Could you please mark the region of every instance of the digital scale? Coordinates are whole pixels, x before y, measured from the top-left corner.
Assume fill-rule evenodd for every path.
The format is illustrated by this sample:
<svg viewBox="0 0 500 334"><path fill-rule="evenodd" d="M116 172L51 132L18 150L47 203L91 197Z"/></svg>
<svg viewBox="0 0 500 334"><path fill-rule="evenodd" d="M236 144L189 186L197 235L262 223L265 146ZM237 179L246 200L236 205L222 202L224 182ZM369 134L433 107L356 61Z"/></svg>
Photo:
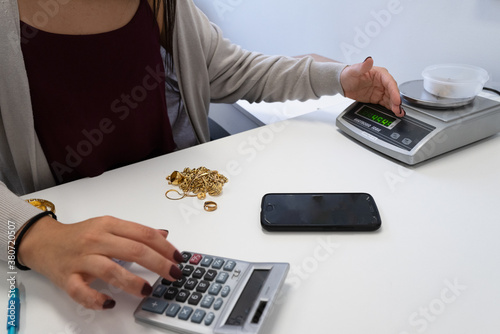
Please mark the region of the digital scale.
<svg viewBox="0 0 500 334"><path fill-rule="evenodd" d="M453 99L437 97L423 90L423 79L403 83L400 87L403 105L406 115L402 118L395 117L392 112L381 106L356 102L351 105L337 117L336 124L342 131L362 143L388 156L403 162L409 165L413 165L485 138L500 132L500 102L480 96L464 99Z"/></svg>

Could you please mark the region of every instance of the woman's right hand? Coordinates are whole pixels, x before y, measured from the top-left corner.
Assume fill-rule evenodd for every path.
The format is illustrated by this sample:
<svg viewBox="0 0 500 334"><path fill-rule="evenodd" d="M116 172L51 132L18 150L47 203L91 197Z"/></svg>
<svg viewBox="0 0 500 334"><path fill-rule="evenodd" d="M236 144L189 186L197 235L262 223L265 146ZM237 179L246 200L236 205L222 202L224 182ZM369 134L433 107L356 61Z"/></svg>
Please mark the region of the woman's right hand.
<svg viewBox="0 0 500 334"><path fill-rule="evenodd" d="M176 264L182 262L182 255L166 238L168 232L158 230L139 224L108 216L95 218L73 224L63 224L47 216L33 225L24 236L18 250L18 260L23 264L47 277L77 302L87 308L94 309L108 309L114 307L115 301L110 297L97 291L89 286L95 279L100 279L128 293L141 297L149 295L152 291L151 285L139 276L133 274L112 260L113 258L130 262L135 262L165 278L173 281L182 277L182 273Z"/></svg>

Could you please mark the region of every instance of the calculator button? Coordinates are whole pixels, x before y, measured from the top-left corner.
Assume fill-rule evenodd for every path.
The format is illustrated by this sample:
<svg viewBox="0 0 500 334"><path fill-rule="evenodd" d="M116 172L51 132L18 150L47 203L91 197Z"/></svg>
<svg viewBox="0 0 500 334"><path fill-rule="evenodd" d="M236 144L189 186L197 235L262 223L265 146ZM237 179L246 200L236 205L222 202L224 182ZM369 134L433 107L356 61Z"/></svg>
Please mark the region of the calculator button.
<svg viewBox="0 0 500 334"><path fill-rule="evenodd" d="M202 300L201 305L201 307L208 308L210 308L212 305L215 299L215 297L211 295L205 295Z"/></svg>
<svg viewBox="0 0 500 334"><path fill-rule="evenodd" d="M226 285L226 286L223 287L221 291L221 296L223 297L227 297L229 295L230 291L230 287Z"/></svg>
<svg viewBox="0 0 500 334"><path fill-rule="evenodd" d="M213 281L217 275L217 271L216 271L212 269L211 269L207 271L204 277L205 280L209 281Z"/></svg>
<svg viewBox="0 0 500 334"><path fill-rule="evenodd" d="M184 288L188 289L189 290L193 290L196 286L198 284L198 280L193 278L188 278L184 286Z"/></svg>
<svg viewBox="0 0 500 334"><path fill-rule="evenodd" d="M236 262L231 260L229 260L224 267L223 270L227 271L231 271L235 268L236 264Z"/></svg>
<svg viewBox="0 0 500 334"><path fill-rule="evenodd" d="M188 262L192 255L192 254L187 252L183 252L182 254L183 260L184 263Z"/></svg>
<svg viewBox="0 0 500 334"><path fill-rule="evenodd" d="M173 300L177 294L179 290L180 289L178 289L174 287L169 287L166 292L164 296L164 298L169 300Z"/></svg>
<svg viewBox="0 0 500 334"><path fill-rule="evenodd" d="M202 297L202 294L197 292L194 292L189 299L188 302L191 305L198 305Z"/></svg>
<svg viewBox="0 0 500 334"><path fill-rule="evenodd" d="M152 294L153 296L158 297L162 297L165 293L167 291L168 287L164 285L158 285L154 290Z"/></svg>
<svg viewBox="0 0 500 334"><path fill-rule="evenodd" d="M210 284L209 282L205 281L200 281L197 287L196 286L196 291L199 292L206 292L206 291L208 288Z"/></svg>
<svg viewBox="0 0 500 334"><path fill-rule="evenodd" d="M225 283L227 280L229 276L230 275L226 272L219 272L218 277L217 275L216 282L219 283Z"/></svg>
<svg viewBox="0 0 500 334"><path fill-rule="evenodd" d="M213 261L213 257L207 256L205 256L201 262L200 265L204 267L209 267Z"/></svg>
<svg viewBox="0 0 500 334"><path fill-rule="evenodd" d="M218 283L215 283L211 285L208 291L209 294L214 295L218 295L218 294L222 288L222 285Z"/></svg>
<svg viewBox="0 0 500 334"><path fill-rule="evenodd" d="M162 278L161 283L163 285L164 285L168 286L172 284L172 281L170 281L164 278Z"/></svg>
<svg viewBox="0 0 500 334"><path fill-rule="evenodd" d="M189 261L190 264L198 265L198 264L202 259L202 255L200 254L194 254Z"/></svg>
<svg viewBox="0 0 500 334"><path fill-rule="evenodd" d="M214 304L214 308L215 310L219 310L222 307L223 303L223 299L221 298L217 298L217 299Z"/></svg>
<svg viewBox="0 0 500 334"><path fill-rule="evenodd" d="M194 270L194 271L192 275L193 278L202 278L206 271L206 269L198 267Z"/></svg>
<svg viewBox="0 0 500 334"><path fill-rule="evenodd" d="M184 277L182 278L177 280L173 282L173 286L178 287L182 287L186 280L186 277Z"/></svg>
<svg viewBox="0 0 500 334"><path fill-rule="evenodd" d="M193 308L192 308L188 306L184 306L180 312L178 316L179 319L183 320L187 320L189 318L193 311Z"/></svg>
<svg viewBox="0 0 500 334"><path fill-rule="evenodd" d="M216 258L213 263L212 266L212 268L217 269L221 269L224 263L224 260L220 258Z"/></svg>
<svg viewBox="0 0 500 334"><path fill-rule="evenodd" d="M176 301L181 302L185 302L188 298L190 294L191 293L186 290L182 290L177 294Z"/></svg>
<svg viewBox="0 0 500 334"><path fill-rule="evenodd" d="M182 274L185 276L190 276L191 274L195 269L196 268L190 265L186 265L182 270Z"/></svg>
<svg viewBox="0 0 500 334"><path fill-rule="evenodd" d="M209 312L206 317L204 323L206 326L210 326L215 318L215 317L214 313L210 312Z"/></svg>
<svg viewBox="0 0 500 334"><path fill-rule="evenodd" d="M180 305L176 304L169 304L171 305L167 308L166 315L171 317L175 317L179 311L181 307Z"/></svg>
<svg viewBox="0 0 500 334"><path fill-rule="evenodd" d="M200 324L205 316L206 312L198 309L198 310L195 311L192 318L191 319L192 322Z"/></svg>
<svg viewBox="0 0 500 334"><path fill-rule="evenodd" d="M163 300L160 300L152 298L147 298L142 307L143 310L155 313L162 314L168 306L168 302Z"/></svg>

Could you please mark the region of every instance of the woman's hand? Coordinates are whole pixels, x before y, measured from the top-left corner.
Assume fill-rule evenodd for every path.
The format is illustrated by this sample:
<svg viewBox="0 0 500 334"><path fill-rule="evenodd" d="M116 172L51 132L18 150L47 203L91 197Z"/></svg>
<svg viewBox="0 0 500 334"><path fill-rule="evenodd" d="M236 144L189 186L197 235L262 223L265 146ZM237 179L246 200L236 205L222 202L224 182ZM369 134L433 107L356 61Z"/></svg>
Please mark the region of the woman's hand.
<svg viewBox="0 0 500 334"><path fill-rule="evenodd" d="M379 104L392 111L396 116L401 117L405 115L405 113L401 106L401 99L397 83L385 68L377 67L373 67L373 58L369 57L363 62L345 68L341 74L341 84L344 90L344 95L349 98L362 102L368 103Z"/></svg>
<svg viewBox="0 0 500 334"><path fill-rule="evenodd" d="M128 293L141 297L149 295L152 291L151 285L145 280L131 273L110 259L114 258L130 262L135 262L165 278L173 281L182 277L182 273L176 264L182 262L182 256L177 249L166 240L167 232L154 229L135 223L122 220L112 217L100 217L73 224L63 224L47 216L41 219L27 231L20 245L18 256L20 262L47 277L58 286L68 293L75 301L88 308L95 309L105 309L114 307L116 301L92 288L88 285L96 279L100 279Z"/></svg>

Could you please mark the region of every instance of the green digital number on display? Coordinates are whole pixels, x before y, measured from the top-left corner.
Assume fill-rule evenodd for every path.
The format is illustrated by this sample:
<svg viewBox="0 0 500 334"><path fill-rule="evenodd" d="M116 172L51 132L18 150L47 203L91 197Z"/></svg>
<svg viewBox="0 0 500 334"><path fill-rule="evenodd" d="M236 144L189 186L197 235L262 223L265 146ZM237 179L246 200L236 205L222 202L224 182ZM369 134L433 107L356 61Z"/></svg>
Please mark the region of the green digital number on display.
<svg viewBox="0 0 500 334"><path fill-rule="evenodd" d="M358 111L358 114L372 120L377 123L382 125L386 127L388 127L393 123L394 119L387 117L381 115L383 114L377 113L366 108L362 108L362 109Z"/></svg>
<svg viewBox="0 0 500 334"><path fill-rule="evenodd" d="M393 122L389 120L379 116L374 115L372 118L372 119L378 123L379 123L387 127L391 125L392 123Z"/></svg>

